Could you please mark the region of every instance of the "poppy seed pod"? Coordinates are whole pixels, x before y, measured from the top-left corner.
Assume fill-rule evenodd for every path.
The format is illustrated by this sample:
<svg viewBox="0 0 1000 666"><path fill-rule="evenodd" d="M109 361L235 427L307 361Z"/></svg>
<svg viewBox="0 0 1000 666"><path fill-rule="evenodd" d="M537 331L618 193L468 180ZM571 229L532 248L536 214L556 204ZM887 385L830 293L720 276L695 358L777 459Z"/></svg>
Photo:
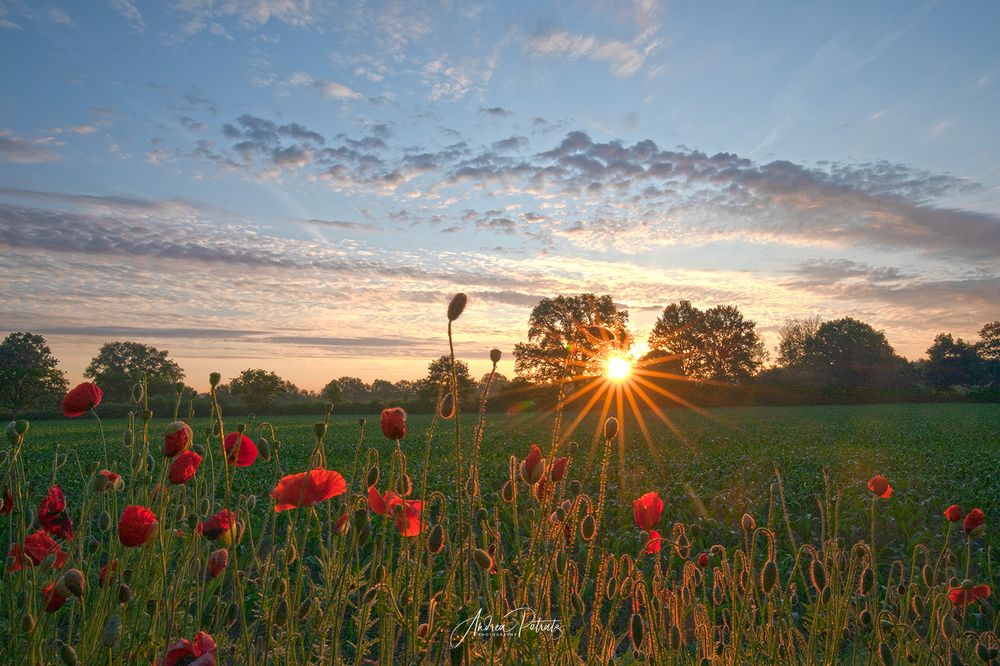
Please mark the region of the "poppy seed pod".
<svg viewBox="0 0 1000 666"><path fill-rule="evenodd" d="M448 321L455 321L461 316L468 302L468 298L466 294L461 292L456 294L450 301L447 312Z"/></svg>
<svg viewBox="0 0 1000 666"><path fill-rule="evenodd" d="M445 538L443 526L441 524L437 524L432 529L428 537L427 547L430 554L435 555L441 552L444 546L444 542Z"/></svg>
<svg viewBox="0 0 1000 666"><path fill-rule="evenodd" d="M493 348L490 352L490 356L491 362L495 365L501 360L502 354L501 350Z"/></svg>
<svg viewBox="0 0 1000 666"><path fill-rule="evenodd" d="M606 439L613 439L619 434L619 423L616 417L610 417L605 421L604 428L604 434Z"/></svg>

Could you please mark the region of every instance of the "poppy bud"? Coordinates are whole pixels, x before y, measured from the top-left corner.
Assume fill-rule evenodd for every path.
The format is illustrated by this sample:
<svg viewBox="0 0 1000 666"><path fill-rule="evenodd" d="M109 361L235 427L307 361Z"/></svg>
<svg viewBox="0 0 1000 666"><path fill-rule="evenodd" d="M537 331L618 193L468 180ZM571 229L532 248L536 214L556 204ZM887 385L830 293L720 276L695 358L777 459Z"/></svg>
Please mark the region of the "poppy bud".
<svg viewBox="0 0 1000 666"><path fill-rule="evenodd" d="M480 549L476 549L473 554L473 559L478 566L485 571L489 571L493 566L493 560L489 554L484 550Z"/></svg>
<svg viewBox="0 0 1000 666"><path fill-rule="evenodd" d="M867 627L871 625L872 621L872 616L871 612L867 607L860 612L858 617L859 621L863 626Z"/></svg>
<svg viewBox="0 0 1000 666"><path fill-rule="evenodd" d="M101 633L100 638L101 645L108 648L114 647L119 641L121 637L121 619L119 615L115 614L109 617Z"/></svg>
<svg viewBox="0 0 1000 666"><path fill-rule="evenodd" d="M509 479L504 484L501 489L501 498L507 503L513 502L514 498L514 483L513 485Z"/></svg>
<svg viewBox="0 0 1000 666"><path fill-rule="evenodd" d="M269 461L271 457L271 451L270 442L265 438L261 438L257 443L258 453L261 458L266 461Z"/></svg>
<svg viewBox="0 0 1000 666"><path fill-rule="evenodd" d="M425 639L427 636L429 631L429 627L428 623L421 623L418 628L417 632L418 638Z"/></svg>
<svg viewBox="0 0 1000 666"><path fill-rule="evenodd" d="M451 392L447 392L443 397L439 406L439 416L443 419L448 420L454 417L456 408L454 397Z"/></svg>
<svg viewBox="0 0 1000 666"><path fill-rule="evenodd" d="M821 592L825 589L827 584L825 568L819 560L814 559L811 564L810 569L810 579L817 592Z"/></svg>
<svg viewBox="0 0 1000 666"><path fill-rule="evenodd" d="M435 555L441 552L444 546L444 542L445 538L443 526L441 524L437 524L432 529L428 537L427 547L430 554Z"/></svg>
<svg viewBox="0 0 1000 666"><path fill-rule="evenodd" d="M142 417L144 421L148 421L152 419L153 417L153 411L149 409L145 409L144 411L143 409Z"/></svg>
<svg viewBox="0 0 1000 666"><path fill-rule="evenodd" d="M279 625L284 625L288 618L288 603L285 597L281 597L275 610L274 617L274 622Z"/></svg>
<svg viewBox="0 0 1000 666"><path fill-rule="evenodd" d="M872 569L866 566L861 575L859 588L861 595L868 595L872 588L874 583L874 573Z"/></svg>
<svg viewBox="0 0 1000 666"><path fill-rule="evenodd" d="M21 628L24 633L30 635L34 631L36 624L34 616L28 611L22 618Z"/></svg>
<svg viewBox="0 0 1000 666"><path fill-rule="evenodd" d="M550 477L553 482L560 482L565 475L569 462L569 457L562 457L556 458L552 465L550 473Z"/></svg>
<svg viewBox="0 0 1000 666"><path fill-rule="evenodd" d="M134 440L134 433L130 430L125 430L122 435L122 442L125 447L132 447Z"/></svg>
<svg viewBox="0 0 1000 666"><path fill-rule="evenodd" d="M59 651L60 657L66 666L77 666L78 662L78 658L74 648L64 643L60 645Z"/></svg>
<svg viewBox="0 0 1000 666"><path fill-rule="evenodd" d="M879 658L882 666L893 666L894 661L892 651L888 644L885 642L879 642L878 648Z"/></svg>
<svg viewBox="0 0 1000 666"><path fill-rule="evenodd" d="M501 359L502 354L501 350L493 348L490 352L490 357L491 361L495 366Z"/></svg>
<svg viewBox="0 0 1000 666"><path fill-rule="evenodd" d="M16 428L16 421L10 421L5 428L5 434L8 440L11 445L16 445L19 438Z"/></svg>
<svg viewBox="0 0 1000 666"><path fill-rule="evenodd" d="M588 542L592 540L596 535L596 521L592 514L587 514L581 523L581 537Z"/></svg>
<svg viewBox="0 0 1000 666"><path fill-rule="evenodd" d="M462 293L457 293L452 299L448 306L447 315L449 321L455 321L461 316L468 302L468 298L466 294Z"/></svg>
<svg viewBox="0 0 1000 666"><path fill-rule="evenodd" d="M220 548L211 552L209 557L207 570L210 577L215 578L223 572L227 566L229 558L228 550L224 548Z"/></svg>
<svg viewBox="0 0 1000 666"><path fill-rule="evenodd" d="M751 532L756 528L756 524L755 520L752 516L748 514L744 514L742 518L741 523L742 529L746 532Z"/></svg>
<svg viewBox="0 0 1000 666"><path fill-rule="evenodd" d="M578 496L581 492L582 486L581 482L577 479L572 479L569 484L568 487L570 494L574 497Z"/></svg>
<svg viewBox="0 0 1000 666"><path fill-rule="evenodd" d="M613 439L618 435L619 429L619 423L616 417L610 417L605 421L604 428L604 435L606 439Z"/></svg>
<svg viewBox="0 0 1000 666"><path fill-rule="evenodd" d="M408 474L402 473L396 480L396 492L404 497L408 497L412 492L413 488L411 479Z"/></svg>
<svg viewBox="0 0 1000 666"><path fill-rule="evenodd" d="M639 613L633 613L630 620L630 637L634 648L638 650L642 644L643 640L643 624L641 616Z"/></svg>
<svg viewBox="0 0 1000 666"><path fill-rule="evenodd" d="M66 596L72 595L82 599L84 590L84 576L81 570L73 568L66 571L60 578L57 584L58 589L61 585L67 592L60 591Z"/></svg>
<svg viewBox="0 0 1000 666"><path fill-rule="evenodd" d="M761 588L765 595L769 595L776 585L778 574L777 566L774 560L768 560L763 569L760 578Z"/></svg>
<svg viewBox="0 0 1000 666"><path fill-rule="evenodd" d="M541 452L537 445L532 445L529 454L520 466L520 474L523 480L529 485L533 485L540 480L544 472L544 460L541 455Z"/></svg>
<svg viewBox="0 0 1000 666"><path fill-rule="evenodd" d="M314 425L314 434L317 439L321 439L325 436L327 429L327 424L324 422L315 422Z"/></svg>
<svg viewBox="0 0 1000 666"><path fill-rule="evenodd" d="M111 529L112 523L112 519L110 515L107 511L102 511L101 515L100 513L98 524L101 531L107 531Z"/></svg>
<svg viewBox="0 0 1000 666"><path fill-rule="evenodd" d="M133 594L128 584L122 583L119 587L117 596L119 603L126 604L133 598Z"/></svg>
<svg viewBox="0 0 1000 666"><path fill-rule="evenodd" d="M192 429L188 424L182 421L174 421L165 428L163 438L164 443L163 448L163 452L164 456L171 458L188 449L193 442L194 436Z"/></svg>
<svg viewBox="0 0 1000 666"><path fill-rule="evenodd" d="M209 378L210 386L214 388L220 383L221 377L220 373L216 372L211 372Z"/></svg>

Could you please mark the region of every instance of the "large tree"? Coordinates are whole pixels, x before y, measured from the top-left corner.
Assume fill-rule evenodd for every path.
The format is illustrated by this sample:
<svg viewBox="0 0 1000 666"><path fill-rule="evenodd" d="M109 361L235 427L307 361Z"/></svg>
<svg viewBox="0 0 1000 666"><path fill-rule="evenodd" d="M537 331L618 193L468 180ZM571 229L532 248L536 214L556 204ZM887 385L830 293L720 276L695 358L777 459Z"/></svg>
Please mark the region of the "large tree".
<svg viewBox="0 0 1000 666"><path fill-rule="evenodd" d="M689 301L683 300L666 307L654 326L649 339L650 351L660 351L679 359L684 375L694 378L736 382L749 378L759 370L767 356L764 345L756 331L756 323L746 319L735 305L721 305L703 311L693 306Z"/></svg>
<svg viewBox="0 0 1000 666"><path fill-rule="evenodd" d="M341 399L346 402L365 402L371 400L371 387L360 378L354 377L343 376L331 382L331 384L335 383L339 387Z"/></svg>
<svg viewBox="0 0 1000 666"><path fill-rule="evenodd" d="M604 351L609 347L628 349L631 345L631 336L628 331L628 312L617 307L610 295L597 296L591 292L572 296L562 295L541 300L533 309L529 318L528 342L516 344L514 350L515 370L518 377L536 382L555 382L564 376L599 374ZM610 338L602 329L610 332ZM567 359L570 365L566 370Z"/></svg>
<svg viewBox="0 0 1000 666"><path fill-rule="evenodd" d="M780 341L777 348L778 356L776 362L779 367L791 367L799 364L805 353L805 343L810 337L814 336L822 323L822 318L817 315L812 317L799 319L786 319L784 324L779 331Z"/></svg>
<svg viewBox="0 0 1000 666"><path fill-rule="evenodd" d="M279 396L298 393L298 388L293 384L283 379L274 372L261 369L246 369L231 381L228 388L232 394L241 396L246 407L255 412L262 412L274 406L276 401Z"/></svg>
<svg viewBox="0 0 1000 666"><path fill-rule="evenodd" d="M435 401L441 388L446 393L451 390L451 361L449 356L442 356L428 364L428 373L420 383L419 395L423 399L429 401ZM455 369L457 381L459 404L467 403L474 398L476 385L470 374L468 366L464 361L456 360Z"/></svg>
<svg viewBox="0 0 1000 666"><path fill-rule="evenodd" d="M878 331L868 324L849 317L823 323L806 341L803 355L797 365L811 372L821 383L834 390L843 391L889 387L896 385L906 365L905 360L897 355L882 331Z"/></svg>
<svg viewBox="0 0 1000 666"><path fill-rule="evenodd" d="M122 402L129 399L134 385L142 381L144 374L147 379L150 394L168 392L173 395L175 384L184 379L185 374L178 364L168 358L169 351L161 351L150 345L128 341L117 341L102 345L98 352L84 372L84 376L93 379L104 391L106 399L110 402Z"/></svg>
<svg viewBox="0 0 1000 666"><path fill-rule="evenodd" d="M57 368L58 363L42 336L24 332L15 332L8 335L0 345L0 407L10 410L15 417L20 412L35 406L41 406L45 403L54 403L69 387L64 373Z"/></svg>
<svg viewBox="0 0 1000 666"><path fill-rule="evenodd" d="M984 364L978 353L975 345L967 342L961 338L955 340L951 334L941 333L935 337L933 344L927 351L928 361L924 368L925 377L930 384L941 391L954 386L976 386L984 381Z"/></svg>

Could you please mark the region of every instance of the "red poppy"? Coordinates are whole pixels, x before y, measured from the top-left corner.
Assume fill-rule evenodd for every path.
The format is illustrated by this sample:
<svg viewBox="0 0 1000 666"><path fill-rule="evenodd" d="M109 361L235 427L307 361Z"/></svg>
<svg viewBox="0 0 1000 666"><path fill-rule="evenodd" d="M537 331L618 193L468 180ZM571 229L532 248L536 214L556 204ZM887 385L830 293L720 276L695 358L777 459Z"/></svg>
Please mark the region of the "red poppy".
<svg viewBox="0 0 1000 666"><path fill-rule="evenodd" d="M193 643L186 639L181 639L170 646L165 653L163 666L215 666L217 662L217 645L213 638L207 633L203 631L199 631Z"/></svg>
<svg viewBox="0 0 1000 666"><path fill-rule="evenodd" d="M420 535L424 527L421 514L422 512L422 502L419 500L404 500L404 506L397 508L396 524L401 536L407 537Z"/></svg>
<svg viewBox="0 0 1000 666"><path fill-rule="evenodd" d="M173 457L182 451L187 450L193 440L193 432L189 425L181 421L175 421L167 426L163 437L164 441L163 452L166 457Z"/></svg>
<svg viewBox="0 0 1000 666"><path fill-rule="evenodd" d="M336 521L333 528L335 534L342 536L346 534L349 527L348 521L349 517L349 513L345 511Z"/></svg>
<svg viewBox="0 0 1000 666"><path fill-rule="evenodd" d="M195 531L211 541L219 541L226 543L238 542L242 534L241 526L236 520L235 514L228 509L223 509L216 514L198 523Z"/></svg>
<svg viewBox="0 0 1000 666"><path fill-rule="evenodd" d="M869 480L868 485L870 491L878 497L884 499L891 497L893 490L887 479L881 475L876 475Z"/></svg>
<svg viewBox="0 0 1000 666"><path fill-rule="evenodd" d="M85 382L80 384L68 392L61 402L61 407L65 416L70 417L79 417L100 404L103 396L103 392L96 384L89 382Z"/></svg>
<svg viewBox="0 0 1000 666"><path fill-rule="evenodd" d="M66 511L66 500L59 485L54 485L49 490L46 496L41 502L38 509L38 521L52 535L70 540L73 536L73 529L72 522Z"/></svg>
<svg viewBox="0 0 1000 666"><path fill-rule="evenodd" d="M645 550L646 554L653 554L661 552L662 542L661 534L656 529L650 529L648 533L649 537Z"/></svg>
<svg viewBox="0 0 1000 666"><path fill-rule="evenodd" d="M120 490L124 488L124 482L119 474L113 472L108 470L101 470L96 475L94 481L94 487L97 492L104 492L110 489Z"/></svg>
<svg viewBox="0 0 1000 666"><path fill-rule="evenodd" d="M541 479L544 471L544 460L538 446L533 444L528 455L521 464L520 469L520 473L523 480L529 485L533 485Z"/></svg>
<svg viewBox="0 0 1000 666"><path fill-rule="evenodd" d="M953 504L944 511L944 515L948 521L953 523L961 521L964 513L962 507L956 504Z"/></svg>
<svg viewBox="0 0 1000 666"><path fill-rule="evenodd" d="M274 511L279 512L290 509L312 505L339 495L346 491L346 482L340 473L332 470L320 469L313 469L308 472L304 472L284 476L270 494L277 501Z"/></svg>
<svg viewBox="0 0 1000 666"><path fill-rule="evenodd" d="M99 574L99 587L105 587L110 582L116 573L117 565L117 559L113 559L101 567Z"/></svg>
<svg viewBox="0 0 1000 666"><path fill-rule="evenodd" d="M966 589L962 587L951 588L947 595L955 607L963 607L979 599L983 599L988 598L991 594L991 588L987 584L983 584Z"/></svg>
<svg viewBox="0 0 1000 666"><path fill-rule="evenodd" d="M208 572L210 577L214 578L221 574L224 571L228 564L229 554L225 548L220 548L215 550L210 554L208 562Z"/></svg>
<svg viewBox="0 0 1000 666"><path fill-rule="evenodd" d="M153 540L156 534L157 520L153 511L144 506L132 505L125 508L118 523L118 536L121 543L127 547L140 547Z"/></svg>
<svg viewBox="0 0 1000 666"><path fill-rule="evenodd" d="M548 480L542 477L534 487L534 495L538 502L544 502L547 493L550 489L548 487Z"/></svg>
<svg viewBox="0 0 1000 666"><path fill-rule="evenodd" d="M549 475L552 481L557 483L564 477L569 463L569 457L559 457L554 460Z"/></svg>
<svg viewBox="0 0 1000 666"><path fill-rule="evenodd" d="M395 506L402 503L404 499L394 492L388 491L383 495L378 492L375 486L371 486L368 490L368 504L372 511L380 515L384 515Z"/></svg>
<svg viewBox="0 0 1000 666"><path fill-rule="evenodd" d="M26 567L40 565L50 555L55 554L54 568L61 568L65 563L68 556L43 528L25 538L23 545L13 545L8 553L8 559L12 560L9 571L18 571Z"/></svg>
<svg viewBox="0 0 1000 666"><path fill-rule="evenodd" d="M252 465L258 456L258 449L252 440L243 433L236 432L232 432L225 437L224 444L224 449L229 463L234 464L238 467L248 467ZM239 445L237 449L237 442Z"/></svg>
<svg viewBox="0 0 1000 666"><path fill-rule="evenodd" d="M186 450L177 456L171 464L168 476L170 484L178 485L186 483L194 477L199 466L203 460L202 456L192 450Z"/></svg>
<svg viewBox="0 0 1000 666"><path fill-rule="evenodd" d="M699 567L703 568L707 568L709 564L709 557L707 552L702 552L698 557L697 562Z"/></svg>
<svg viewBox="0 0 1000 666"><path fill-rule="evenodd" d="M384 409L381 414L381 428L385 437L391 440L402 439L406 433L406 412L401 408L395 407Z"/></svg>
<svg viewBox="0 0 1000 666"><path fill-rule="evenodd" d="M963 524L963 529L967 535L971 535L976 530L984 524L985 520L984 512L978 508L974 508L966 515Z"/></svg>
<svg viewBox="0 0 1000 666"><path fill-rule="evenodd" d="M6 488L0 501L0 515L8 515L12 512L14 504L14 500L11 492L9 488Z"/></svg>
<svg viewBox="0 0 1000 666"><path fill-rule="evenodd" d="M67 601L67 597L62 595L56 588L56 584L54 581L44 588L43 595L45 602L44 611L47 613L53 613L59 610Z"/></svg>
<svg viewBox="0 0 1000 666"><path fill-rule="evenodd" d="M654 491L646 493L638 499L633 501L633 505L634 521L639 528L647 531L653 528L658 522L661 516L664 504L658 493Z"/></svg>

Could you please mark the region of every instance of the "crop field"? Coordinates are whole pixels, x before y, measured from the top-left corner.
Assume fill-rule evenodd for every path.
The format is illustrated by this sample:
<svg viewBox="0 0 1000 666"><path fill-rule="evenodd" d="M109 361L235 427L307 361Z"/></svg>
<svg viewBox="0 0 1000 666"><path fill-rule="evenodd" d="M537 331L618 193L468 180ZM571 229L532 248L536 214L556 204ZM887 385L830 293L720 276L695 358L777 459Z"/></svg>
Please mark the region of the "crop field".
<svg viewBox="0 0 1000 666"><path fill-rule="evenodd" d="M479 489L466 477L466 492L456 492L456 421L411 414L399 442L384 436L377 415L341 415L294 417L240 419L224 415L227 432L240 424L265 453L246 468L228 465L209 417L192 418L193 449L206 455L193 480L166 484L171 459L162 454L169 419L38 421L10 440L17 510L0 519L0 535L11 547L0 595L2 630L12 638L0 647L2 663L116 663L135 658L173 664L238 663L496 662L601 663L608 659L654 663L855 662L993 660L998 618L993 599L981 592L994 582L991 520L1000 513L1000 408L994 405L901 405L668 411L669 423L648 417L649 441L626 416L617 436L590 414L555 452L569 464L560 474L544 459L534 480L529 452L533 444L549 455L554 414L487 414L475 466ZM18 543L38 525L35 510L52 485L60 486L76 534L37 559L17 556ZM280 513L269 494L283 476L318 467L340 472L347 486L312 504L303 493ZM156 515L155 529L137 545L123 536L124 505L149 507ZM986 525L968 534L942 514L952 504L984 511ZM473 454L477 414L458 417L465 465ZM238 529L209 531L209 516L232 505ZM650 526L634 503L654 492L664 503ZM93 482L98 469L116 470L125 482L117 489ZM894 491L885 499L875 497L867 481L884 474ZM111 561L122 578L102 586L100 570Z"/></svg>

